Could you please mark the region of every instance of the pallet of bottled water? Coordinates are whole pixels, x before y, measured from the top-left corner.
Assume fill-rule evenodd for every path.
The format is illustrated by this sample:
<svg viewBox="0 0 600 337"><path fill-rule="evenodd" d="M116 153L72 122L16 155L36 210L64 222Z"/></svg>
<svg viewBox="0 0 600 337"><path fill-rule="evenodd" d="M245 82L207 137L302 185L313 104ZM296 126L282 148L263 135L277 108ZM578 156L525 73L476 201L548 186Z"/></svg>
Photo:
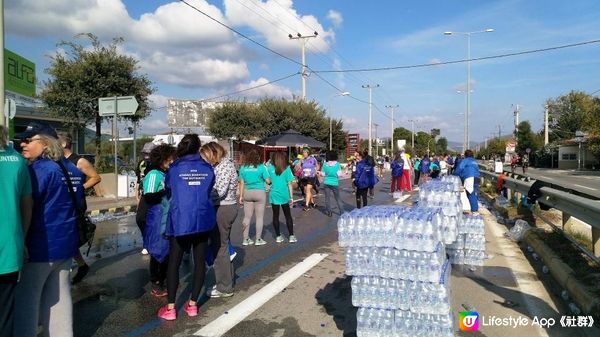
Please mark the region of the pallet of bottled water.
<svg viewBox="0 0 600 337"><path fill-rule="evenodd" d="M442 276L444 271L443 266L446 261L445 249L443 243L439 242L433 252L424 252L413 250L403 250L391 247L348 247L345 252L346 260L346 274L356 276L380 276L385 278L427 282L438 282Z"/></svg>
<svg viewBox="0 0 600 337"><path fill-rule="evenodd" d="M485 256L486 241L485 238L485 224L483 218L477 215L465 215L458 229L459 233L457 241L447 246L446 251L452 264L460 264L482 266L484 262Z"/></svg>
<svg viewBox="0 0 600 337"><path fill-rule="evenodd" d="M460 178L453 176L445 176L440 179L431 180L421 186L419 191L418 202L417 201L418 208L428 208L434 210L438 210L442 219L441 224L442 240L445 244L449 244L457 240L458 228L461 224L462 218L462 203L460 197L461 189Z"/></svg>
<svg viewBox="0 0 600 337"><path fill-rule="evenodd" d="M368 206L360 209L355 209L348 213L344 213L338 221L338 242L341 247L389 247L401 250L411 250L429 252L434 252L444 236L455 236L455 234L446 231L449 227L444 227L444 217L439 209L419 208L400 206Z"/></svg>
<svg viewBox="0 0 600 337"><path fill-rule="evenodd" d="M440 315L430 314L415 314L410 311L398 310L390 310L364 307L358 309L357 316L357 337L413 337L417 336L430 337L454 337L454 331L452 315L448 313Z"/></svg>
<svg viewBox="0 0 600 337"><path fill-rule="evenodd" d="M444 314L450 312L450 264L448 260L444 263L442 275L435 282L425 281L416 281L397 279L393 279L377 276L354 276L351 283L352 291L352 302L354 306L361 307L410 311L414 313L433 314Z"/></svg>

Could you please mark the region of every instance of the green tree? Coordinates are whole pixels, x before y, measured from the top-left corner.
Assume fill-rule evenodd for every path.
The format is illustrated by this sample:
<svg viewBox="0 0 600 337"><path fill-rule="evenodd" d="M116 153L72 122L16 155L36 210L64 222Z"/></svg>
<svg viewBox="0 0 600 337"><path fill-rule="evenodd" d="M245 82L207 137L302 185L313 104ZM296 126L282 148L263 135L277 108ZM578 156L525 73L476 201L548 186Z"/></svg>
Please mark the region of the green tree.
<svg viewBox="0 0 600 337"><path fill-rule="evenodd" d="M532 153L536 151L542 147L542 142L539 136L534 133L531 129L530 121L522 121L517 127L515 136L517 140L516 152L522 155L522 154L526 153L526 149L530 149Z"/></svg>
<svg viewBox="0 0 600 337"><path fill-rule="evenodd" d="M136 121L150 115L151 109L149 105L148 96L154 92L151 82L145 74L140 74L138 60L133 57L120 54L117 47L123 42L123 38L115 38L109 45L103 45L94 34L79 34L89 39L90 45L84 45L70 41L62 41L57 46L65 50L65 54L58 52L50 58L50 66L45 70L49 77L44 83L41 98L47 106L51 114L64 119L67 123L78 127L94 123L96 132L96 155L100 154L101 138L101 124L103 120L110 117L100 117L98 110L98 98L116 96L135 96L140 105L135 116L127 117Z"/></svg>
<svg viewBox="0 0 600 337"><path fill-rule="evenodd" d="M439 154L445 154L447 151L448 142L446 138L444 137L442 137L438 139L436 143L436 153Z"/></svg>
<svg viewBox="0 0 600 337"><path fill-rule="evenodd" d="M492 158L496 156L504 156L506 148L506 140L504 140L500 138L494 138L490 140L489 140L486 148L485 148L480 151L479 150L478 156L486 156L486 158Z"/></svg>
<svg viewBox="0 0 600 337"><path fill-rule="evenodd" d="M549 118L550 141L566 139L571 139L575 137L575 132L579 130L591 132L600 128L600 122L597 117L600 117L600 100L586 93L578 91L571 91L570 93L551 99L547 99L546 105L548 106Z"/></svg>
<svg viewBox="0 0 600 337"><path fill-rule="evenodd" d="M302 134L313 138L326 144L327 149L329 144L329 119L323 109L316 102L293 101L270 99L264 99L257 103L237 102L227 102L212 113L208 123L208 131L217 138L237 137L239 139L261 138L271 136L290 129L294 129ZM340 152L344 150L346 145L345 139L346 134L343 130L343 121L332 119L332 140L333 150Z"/></svg>
<svg viewBox="0 0 600 337"><path fill-rule="evenodd" d="M412 132L409 130L403 127L398 127L394 129L394 143L398 140L406 140L406 144L405 149L410 152L412 152L411 145L412 147Z"/></svg>

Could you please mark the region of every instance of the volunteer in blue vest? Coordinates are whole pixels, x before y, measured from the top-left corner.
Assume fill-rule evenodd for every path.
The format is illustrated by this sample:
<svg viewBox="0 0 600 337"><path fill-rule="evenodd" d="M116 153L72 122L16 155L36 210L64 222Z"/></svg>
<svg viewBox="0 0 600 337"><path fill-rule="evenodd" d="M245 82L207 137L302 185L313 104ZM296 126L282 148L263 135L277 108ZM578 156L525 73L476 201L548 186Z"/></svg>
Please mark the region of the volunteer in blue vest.
<svg viewBox="0 0 600 337"><path fill-rule="evenodd" d="M470 209L473 214L478 214L478 190L480 182L480 173L478 164L476 160L474 159L472 150L465 150L465 158L460 161L459 166L457 170L462 181L470 205Z"/></svg>
<svg viewBox="0 0 600 337"><path fill-rule="evenodd" d="M429 176L431 171L431 167L430 165L431 163L427 154L425 154L421 160L420 163L420 184L427 182L429 180Z"/></svg>
<svg viewBox="0 0 600 337"><path fill-rule="evenodd" d="M204 282L205 272L205 252L209 235L216 223L216 218L211 196L215 178L212 166L201 158L199 151L201 144L197 134L186 134L177 146L177 158L170 166L165 176L165 186L167 197L171 198L166 227L166 234L170 239L170 244L167 280L168 303L159 309L158 317L167 320L175 320L177 315L175 306L177 290L179 285L179 270L183 257L184 252L192 249L194 265L192 276L192 284L191 295L182 308L189 317L197 316L198 312L197 302Z"/></svg>
<svg viewBox="0 0 600 337"><path fill-rule="evenodd" d="M310 148L304 148L302 154L303 158L300 162L301 170L301 183L304 187L305 191L304 195L305 199L305 205L303 208L304 211L308 211L311 207L314 208L315 204L313 194L313 189L316 185L316 180L317 168L318 164L316 159L310 155Z"/></svg>
<svg viewBox="0 0 600 337"><path fill-rule="evenodd" d="M357 208L367 206L367 194L370 187L374 186L377 182L375 175L374 168L374 164L373 159L369 160L368 150L366 149L361 153L359 154L357 159L358 161L356 169L355 177L353 183L357 186L356 196Z"/></svg>
<svg viewBox="0 0 600 337"><path fill-rule="evenodd" d="M31 224L25 242L29 259L23 266L21 277L16 290L14 336L31 337L37 336L38 323L42 325L45 336L73 336L73 310L69 272L71 261L78 251L79 239L76 221L76 207L65 179L70 179L74 189L76 202L82 203L84 174L63 156L63 150L52 127L45 122L32 122L23 133L16 136L21 140L22 156L30 162L29 171L31 179L34 208ZM69 173L67 178L63 172L62 166Z"/></svg>
<svg viewBox="0 0 600 337"><path fill-rule="evenodd" d="M162 297L167 296L166 285L166 281L168 266L169 240L165 237L166 221L169 208L169 202L165 193L165 174L175 157L175 148L167 144L161 144L153 149L149 155L149 164L147 168L147 174L144 176L142 196L148 208L146 212L143 236L144 241L150 256L149 269L151 285L151 295L158 297Z"/></svg>
<svg viewBox="0 0 600 337"><path fill-rule="evenodd" d="M323 176L324 192L325 190L326 212L327 216L332 217L332 212L330 204L330 198L333 196L339 211L340 216L343 212L343 208L339 192L339 177L343 175L340 164L337 160L337 153L334 151L328 151L326 154L326 161L321 168L321 175Z"/></svg>
<svg viewBox="0 0 600 337"><path fill-rule="evenodd" d="M8 337L13 336L13 328L15 305L14 307L15 291L20 271L23 265L24 255L24 239L30 224L32 212L31 180L25 159L8 143L6 128L0 125L0 194L2 198L2 225L0 225L0 260L0 309L0 337Z"/></svg>
<svg viewBox="0 0 600 337"><path fill-rule="evenodd" d="M253 245L258 246L265 245L266 241L262 239L262 235L264 222L264 215L266 203L266 191L265 184L272 184L268 172L265 166L261 163L260 156L257 150L253 149L243 155L242 164L239 171L239 201L244 207L244 218L242 222L243 234L242 246ZM256 241L250 240L250 224L253 214L255 214L256 224Z"/></svg>
<svg viewBox="0 0 600 337"><path fill-rule="evenodd" d="M391 178L392 176L391 182L390 193L393 194L397 191L401 191L401 182L404 170L404 162L399 151L397 151L394 156L394 158L391 164Z"/></svg>

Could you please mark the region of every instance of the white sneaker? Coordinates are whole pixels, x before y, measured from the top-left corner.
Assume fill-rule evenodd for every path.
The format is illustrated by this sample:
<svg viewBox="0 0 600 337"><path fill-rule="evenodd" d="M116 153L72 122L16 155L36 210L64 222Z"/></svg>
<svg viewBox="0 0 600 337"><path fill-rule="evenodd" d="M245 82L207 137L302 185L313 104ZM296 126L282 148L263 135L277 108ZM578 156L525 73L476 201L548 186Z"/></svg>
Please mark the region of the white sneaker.
<svg viewBox="0 0 600 337"><path fill-rule="evenodd" d="M243 240L242 245L245 246L251 245L254 244L254 241L248 238L248 239Z"/></svg>
<svg viewBox="0 0 600 337"><path fill-rule="evenodd" d="M280 235L276 237L276 241L277 243L281 243L285 241L284 240L283 236Z"/></svg>
<svg viewBox="0 0 600 337"><path fill-rule="evenodd" d="M289 242L292 243L296 243L297 241L297 239L295 235L290 235L289 238Z"/></svg>
<svg viewBox="0 0 600 337"><path fill-rule="evenodd" d="M255 245L256 246L258 246L265 245L267 242L260 238L256 240Z"/></svg>
<svg viewBox="0 0 600 337"><path fill-rule="evenodd" d="M148 255L149 253L147 249L145 248L143 248L141 252L142 255Z"/></svg>

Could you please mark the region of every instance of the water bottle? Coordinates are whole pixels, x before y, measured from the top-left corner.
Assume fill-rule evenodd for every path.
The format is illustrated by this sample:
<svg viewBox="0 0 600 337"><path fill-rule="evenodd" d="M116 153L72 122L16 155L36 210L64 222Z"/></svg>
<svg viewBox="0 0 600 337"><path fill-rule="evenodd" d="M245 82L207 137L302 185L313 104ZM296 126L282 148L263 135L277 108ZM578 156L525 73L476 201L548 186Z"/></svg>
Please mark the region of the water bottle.
<svg viewBox="0 0 600 337"><path fill-rule="evenodd" d="M358 309L357 314L357 337L368 337L367 331L368 327L367 320L368 319L367 314L367 308L362 307Z"/></svg>
<svg viewBox="0 0 600 337"><path fill-rule="evenodd" d="M392 336L393 336L394 332L394 311L392 310L386 310L383 312L383 316L382 321L380 327L380 332L379 336L383 337Z"/></svg>

